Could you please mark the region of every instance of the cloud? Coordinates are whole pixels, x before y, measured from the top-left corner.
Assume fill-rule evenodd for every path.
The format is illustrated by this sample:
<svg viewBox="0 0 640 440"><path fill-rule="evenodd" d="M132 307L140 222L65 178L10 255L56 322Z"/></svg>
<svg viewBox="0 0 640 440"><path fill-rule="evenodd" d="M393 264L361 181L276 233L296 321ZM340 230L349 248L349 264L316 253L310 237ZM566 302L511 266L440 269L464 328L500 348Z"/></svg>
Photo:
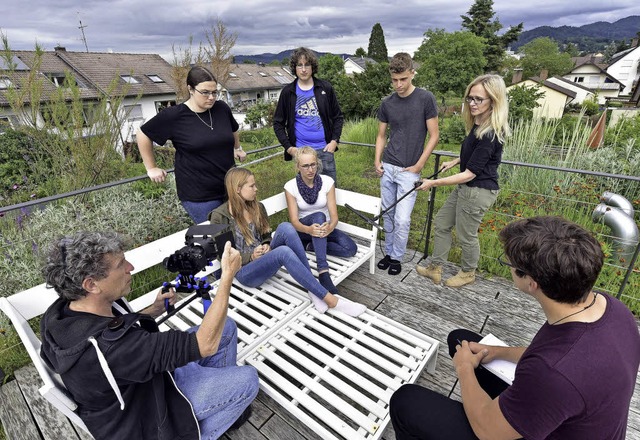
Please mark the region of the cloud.
<svg viewBox="0 0 640 440"><path fill-rule="evenodd" d="M367 48L370 31L375 22L381 23L390 55L399 51L413 52L418 48L426 29L442 28L451 32L460 29L460 15L466 14L472 4L471 0L398 1L344 0L318 1L314 4L280 0L250 0L236 1L186 0L180 3L173 0L117 0L113 1L95 0L31 0L27 3L5 2L3 16L9 25L2 28L14 49L32 49L36 40L48 50L59 44L70 50L84 51L79 24L82 20L89 50L99 52L110 49L120 52L158 53L170 60L172 44L186 46L191 35L196 43L203 39L204 31L218 16L238 37L234 54L275 53L302 45L321 51L352 53L359 47ZM540 0L534 5L529 2L515 2L511 0L496 0L493 5L496 16L505 27L523 22L526 29L544 25L581 25L600 20L613 21L631 15L640 15L640 3L636 0L625 0L568 2L564 0Z"/></svg>

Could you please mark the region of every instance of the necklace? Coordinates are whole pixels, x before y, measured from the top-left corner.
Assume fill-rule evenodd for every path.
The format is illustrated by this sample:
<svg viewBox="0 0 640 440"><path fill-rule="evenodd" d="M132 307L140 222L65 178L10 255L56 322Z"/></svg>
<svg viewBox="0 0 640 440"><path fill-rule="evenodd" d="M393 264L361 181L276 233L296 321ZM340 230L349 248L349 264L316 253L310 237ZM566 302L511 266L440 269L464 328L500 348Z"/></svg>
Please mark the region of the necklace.
<svg viewBox="0 0 640 440"><path fill-rule="evenodd" d="M593 301L582 309L576 312L570 314L552 323L549 324L551 325L555 325L560 322L570 317L580 313L588 309L594 305L596 301L598 292L594 292L594 296Z"/></svg>
<svg viewBox="0 0 640 440"><path fill-rule="evenodd" d="M200 117L198 113L194 111L195 115L197 116L200 121L212 130L213 130L213 125L212 116L209 108L208 110L210 121L210 123L208 124Z"/></svg>

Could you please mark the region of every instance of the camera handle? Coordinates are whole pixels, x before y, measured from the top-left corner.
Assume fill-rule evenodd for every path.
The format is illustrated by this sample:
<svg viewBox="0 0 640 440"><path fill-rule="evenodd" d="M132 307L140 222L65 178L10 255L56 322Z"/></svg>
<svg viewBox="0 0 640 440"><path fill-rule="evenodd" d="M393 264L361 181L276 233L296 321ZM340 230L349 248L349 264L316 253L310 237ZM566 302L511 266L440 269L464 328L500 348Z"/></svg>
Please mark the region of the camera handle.
<svg viewBox="0 0 640 440"><path fill-rule="evenodd" d="M190 293L194 292L192 296L184 301L177 307L170 305L168 299L165 299L165 309L168 313L157 321L158 325L162 323L182 309L198 297L203 299L204 312L205 314L211 302L209 292L213 287L207 281L206 277L199 278L192 275L179 274L173 282L163 282L162 292L167 292L172 287L177 292Z"/></svg>

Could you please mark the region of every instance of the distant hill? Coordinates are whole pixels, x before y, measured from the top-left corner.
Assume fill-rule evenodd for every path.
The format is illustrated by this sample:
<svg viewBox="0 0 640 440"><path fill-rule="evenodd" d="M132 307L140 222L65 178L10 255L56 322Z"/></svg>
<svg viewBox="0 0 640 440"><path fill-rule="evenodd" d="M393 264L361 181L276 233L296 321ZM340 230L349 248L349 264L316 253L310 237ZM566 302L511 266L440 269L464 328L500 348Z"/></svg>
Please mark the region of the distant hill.
<svg viewBox="0 0 640 440"><path fill-rule="evenodd" d="M275 60L281 61L285 58L289 58L294 49L294 48L282 51L276 54L272 53L266 53L254 55L234 55L234 62L240 64L247 60L254 61L252 62L258 63L262 62L263 63L268 64ZM327 52L314 51L318 57L324 56ZM347 54L334 54L345 58L353 55Z"/></svg>
<svg viewBox="0 0 640 440"><path fill-rule="evenodd" d="M562 45L569 43L576 44L581 51L587 51L591 52L604 50L605 46L613 41L620 40L629 40L636 37L640 29L640 16L630 16L611 23L602 21L589 24L578 27L570 26L551 27L547 26L538 27L527 31L522 32L518 40L511 46L514 51L520 47L536 38L543 37L548 37L553 39Z"/></svg>

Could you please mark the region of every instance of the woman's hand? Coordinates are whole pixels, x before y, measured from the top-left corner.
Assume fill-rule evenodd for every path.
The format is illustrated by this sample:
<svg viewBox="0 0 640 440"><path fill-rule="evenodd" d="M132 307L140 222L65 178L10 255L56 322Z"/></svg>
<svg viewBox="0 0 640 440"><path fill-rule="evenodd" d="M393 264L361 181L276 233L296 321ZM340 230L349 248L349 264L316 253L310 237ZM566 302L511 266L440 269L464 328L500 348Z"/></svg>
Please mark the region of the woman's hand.
<svg viewBox="0 0 640 440"><path fill-rule="evenodd" d="M440 172L443 172L448 170L454 167L459 164L460 160L461 159L457 158L455 160L443 162L441 168L440 167Z"/></svg>
<svg viewBox="0 0 640 440"><path fill-rule="evenodd" d="M270 246L267 244L263 244L265 245L260 245L255 248L252 254L252 261L257 259L261 257L267 252L270 250Z"/></svg>
<svg viewBox="0 0 640 440"><path fill-rule="evenodd" d="M246 159L247 155L247 154L241 147L239 148L234 148L234 158L238 159L241 163L242 162Z"/></svg>
<svg viewBox="0 0 640 440"><path fill-rule="evenodd" d="M161 168L157 167L155 167L148 170L147 169L147 174L150 179L154 182L156 183L160 183L164 182L165 179L167 174L165 170Z"/></svg>
<svg viewBox="0 0 640 440"><path fill-rule="evenodd" d="M434 186L435 180L429 179L422 179L422 183L417 189L419 190L426 191L430 189L430 188Z"/></svg>
<svg viewBox="0 0 640 440"><path fill-rule="evenodd" d="M309 227L310 229L309 234L313 237L325 237L329 234L328 229L329 227L327 222L326 222L322 224L313 224Z"/></svg>

